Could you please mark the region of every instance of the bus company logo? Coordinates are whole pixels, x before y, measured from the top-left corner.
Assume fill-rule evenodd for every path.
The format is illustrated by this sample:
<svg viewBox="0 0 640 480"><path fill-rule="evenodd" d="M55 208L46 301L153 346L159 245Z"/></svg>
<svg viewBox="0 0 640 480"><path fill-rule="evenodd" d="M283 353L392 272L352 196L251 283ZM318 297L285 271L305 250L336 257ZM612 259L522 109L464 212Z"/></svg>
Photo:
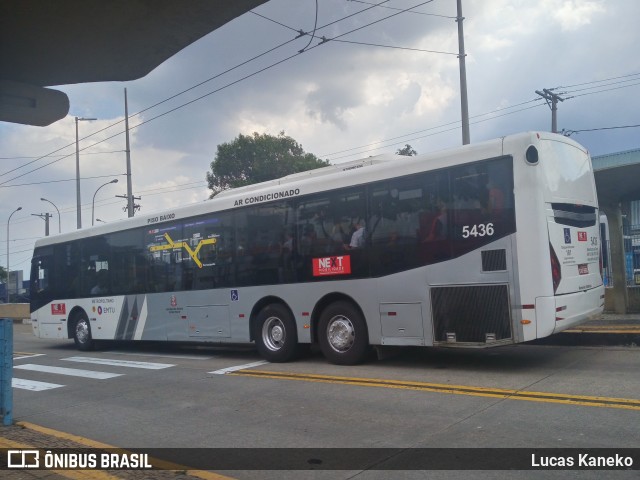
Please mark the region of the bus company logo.
<svg viewBox="0 0 640 480"><path fill-rule="evenodd" d="M171 295L170 300L170 306L174 308L177 307L177 297L175 295Z"/></svg>
<svg viewBox="0 0 640 480"><path fill-rule="evenodd" d="M313 258L313 275L316 276L341 275L346 275L351 273L351 264L349 255L345 255L343 256L338 256L319 258Z"/></svg>
<svg viewBox="0 0 640 480"><path fill-rule="evenodd" d="M112 314L116 312L116 311L115 307L111 307L105 306L106 307L101 306L97 306L96 308L95 306L91 308L93 312L98 314L99 315L108 314Z"/></svg>
<svg viewBox="0 0 640 480"><path fill-rule="evenodd" d="M40 462L39 458L40 454L39 450L22 450L24 449L14 450L7 450L7 468L10 469L40 468Z"/></svg>
<svg viewBox="0 0 640 480"><path fill-rule="evenodd" d="M564 238L565 244L569 244L572 243L571 238L571 232L570 228L564 228Z"/></svg>
<svg viewBox="0 0 640 480"><path fill-rule="evenodd" d="M578 241L582 242L586 242L587 240L587 232L585 231L578 231Z"/></svg>
<svg viewBox="0 0 640 480"><path fill-rule="evenodd" d="M66 315L66 304L62 303L53 303L55 304L51 304L51 314L54 315Z"/></svg>

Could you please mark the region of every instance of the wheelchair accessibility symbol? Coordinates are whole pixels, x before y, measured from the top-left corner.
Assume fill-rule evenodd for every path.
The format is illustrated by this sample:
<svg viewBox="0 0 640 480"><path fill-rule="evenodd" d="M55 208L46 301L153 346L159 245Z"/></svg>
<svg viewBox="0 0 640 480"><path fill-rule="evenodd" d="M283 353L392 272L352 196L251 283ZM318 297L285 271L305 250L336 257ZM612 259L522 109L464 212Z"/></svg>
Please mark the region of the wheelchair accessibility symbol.
<svg viewBox="0 0 640 480"><path fill-rule="evenodd" d="M230 293L231 295L231 301L239 301L239 294L237 289L232 289Z"/></svg>

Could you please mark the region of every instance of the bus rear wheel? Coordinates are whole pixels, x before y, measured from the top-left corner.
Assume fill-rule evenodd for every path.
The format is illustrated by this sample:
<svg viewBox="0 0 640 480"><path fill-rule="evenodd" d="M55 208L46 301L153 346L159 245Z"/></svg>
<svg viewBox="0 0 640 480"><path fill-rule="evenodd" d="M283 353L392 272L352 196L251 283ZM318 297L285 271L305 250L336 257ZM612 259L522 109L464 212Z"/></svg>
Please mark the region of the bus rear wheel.
<svg viewBox="0 0 640 480"><path fill-rule="evenodd" d="M257 317L255 340L257 348L262 357L270 362L279 363L287 362L294 359L298 353L298 344L296 324L292 315L286 307L280 304L270 304L261 310Z"/></svg>
<svg viewBox="0 0 640 480"><path fill-rule="evenodd" d="M318 339L322 353L331 363L342 365L352 365L360 363L366 358L369 348L368 335L366 323L358 309L348 302L337 302L330 305L323 311L319 321L318 332Z"/></svg>
<svg viewBox="0 0 640 480"><path fill-rule="evenodd" d="M86 313L82 312L78 316L74 326L73 327L73 336L76 347L82 351L92 351L95 345L93 339L92 339L90 323Z"/></svg>

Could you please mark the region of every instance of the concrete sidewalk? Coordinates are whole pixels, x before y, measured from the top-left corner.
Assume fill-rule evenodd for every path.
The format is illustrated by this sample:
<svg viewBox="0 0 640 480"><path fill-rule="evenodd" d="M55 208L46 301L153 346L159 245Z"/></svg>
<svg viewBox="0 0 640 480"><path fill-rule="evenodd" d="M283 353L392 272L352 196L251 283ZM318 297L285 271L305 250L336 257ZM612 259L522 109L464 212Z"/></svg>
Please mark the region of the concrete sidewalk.
<svg viewBox="0 0 640 480"><path fill-rule="evenodd" d="M603 313L598 318L572 328L566 331L590 333L613 333L640 334L640 314L625 314Z"/></svg>
<svg viewBox="0 0 640 480"><path fill-rule="evenodd" d="M625 314L603 313L597 318L548 337L530 342L534 344L573 346L640 346L640 314Z"/></svg>

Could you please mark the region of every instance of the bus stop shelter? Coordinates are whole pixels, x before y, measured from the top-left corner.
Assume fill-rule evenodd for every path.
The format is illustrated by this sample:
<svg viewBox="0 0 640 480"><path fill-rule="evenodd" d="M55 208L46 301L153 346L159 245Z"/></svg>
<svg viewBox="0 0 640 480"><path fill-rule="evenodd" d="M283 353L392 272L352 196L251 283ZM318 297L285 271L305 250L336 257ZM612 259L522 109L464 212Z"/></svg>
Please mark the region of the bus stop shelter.
<svg viewBox="0 0 640 480"><path fill-rule="evenodd" d="M599 204L602 212L607 215L609 236L608 246L611 265L607 265L607 269L610 273L610 279L605 298L605 310L622 314L640 312L640 285L636 285L636 276L634 270L640 269L638 262L640 254L640 227L638 215L632 215L633 202L640 199L640 149L592 157Z"/></svg>

